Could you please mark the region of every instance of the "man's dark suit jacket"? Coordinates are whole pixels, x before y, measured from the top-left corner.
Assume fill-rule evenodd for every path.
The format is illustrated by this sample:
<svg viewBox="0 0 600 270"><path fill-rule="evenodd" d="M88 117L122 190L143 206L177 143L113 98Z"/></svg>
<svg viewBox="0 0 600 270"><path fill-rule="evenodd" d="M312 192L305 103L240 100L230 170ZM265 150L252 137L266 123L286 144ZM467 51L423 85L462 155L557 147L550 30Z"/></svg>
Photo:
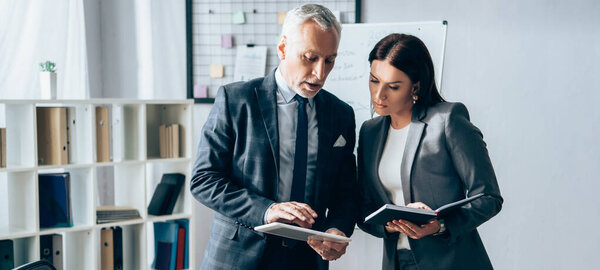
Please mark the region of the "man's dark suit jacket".
<svg viewBox="0 0 600 270"><path fill-rule="evenodd" d="M254 231L253 227L264 224L264 215L268 207L276 201L279 171L279 144L275 74L273 70L268 76L245 82L231 83L220 88L207 121L202 130L191 182L191 192L198 201L215 211L210 237L202 263L202 269L255 269L263 257L267 237L262 233ZM355 120L352 108L325 90L320 90L315 99L318 128L318 149L316 179L307 179L305 201L319 214L312 229L323 230L336 227L348 236L352 234L357 216L356 191L356 164L353 152L355 144ZM327 269L328 265L315 251L314 256L305 260L312 262L318 260L319 269ZM347 141L343 147L333 145L341 135Z"/></svg>
<svg viewBox="0 0 600 270"><path fill-rule="evenodd" d="M445 102L426 108L415 106L413 112L402 163L398 165L401 170L403 192L405 203L422 202L434 209L446 204L480 193L488 195L482 197L463 207L458 211L445 218L446 234L425 237L417 240L408 238L420 270L437 269L492 269L491 264L476 228L499 212L503 201L481 132L470 122L467 109L463 104ZM390 123L390 116L373 118L362 125L359 138L358 159L358 176L359 186L362 196L362 219L386 203L393 204L378 175L378 166L385 146ZM359 222L359 227L370 234L384 238L384 248L383 269L395 269L396 259L396 245L399 234L388 234L382 225L376 226Z"/></svg>

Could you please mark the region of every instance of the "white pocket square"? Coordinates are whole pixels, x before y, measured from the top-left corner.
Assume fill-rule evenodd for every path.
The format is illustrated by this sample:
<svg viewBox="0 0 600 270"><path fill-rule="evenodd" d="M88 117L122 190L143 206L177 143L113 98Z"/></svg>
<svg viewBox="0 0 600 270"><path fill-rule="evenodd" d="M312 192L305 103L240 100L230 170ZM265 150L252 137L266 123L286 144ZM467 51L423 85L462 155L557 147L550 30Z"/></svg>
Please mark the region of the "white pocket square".
<svg viewBox="0 0 600 270"><path fill-rule="evenodd" d="M344 137L341 134L335 142L333 146L334 147L344 147L346 145L346 141Z"/></svg>

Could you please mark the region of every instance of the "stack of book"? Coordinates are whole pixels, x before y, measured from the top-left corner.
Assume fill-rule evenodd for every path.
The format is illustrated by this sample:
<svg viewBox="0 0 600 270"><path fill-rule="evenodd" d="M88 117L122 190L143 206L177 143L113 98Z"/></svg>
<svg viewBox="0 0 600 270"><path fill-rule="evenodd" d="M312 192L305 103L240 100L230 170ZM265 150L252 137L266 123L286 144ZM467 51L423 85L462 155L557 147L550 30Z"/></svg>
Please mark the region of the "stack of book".
<svg viewBox="0 0 600 270"><path fill-rule="evenodd" d="M37 119L38 165L63 165L68 163L69 153L67 122L67 108L63 107L38 107L36 115Z"/></svg>
<svg viewBox="0 0 600 270"><path fill-rule="evenodd" d="M96 209L97 220L97 224L100 224L120 221L124 220L135 219L141 218L138 210L133 208L117 206L101 206Z"/></svg>
<svg viewBox="0 0 600 270"><path fill-rule="evenodd" d="M38 178L39 198L39 208L40 228L67 227L73 226L70 196L70 175L67 171L63 173L41 174L40 173Z"/></svg>
<svg viewBox="0 0 600 270"><path fill-rule="evenodd" d="M153 215L168 215L172 214L175 205L185 180L185 175L178 173L169 173L167 174L163 174L161 181L156 188L153 195L150 203L148 207L148 214Z"/></svg>
<svg viewBox="0 0 600 270"><path fill-rule="evenodd" d="M159 125L159 136L160 158L179 158L179 133L180 135L179 128L180 130L179 124L172 124L168 125Z"/></svg>
<svg viewBox="0 0 600 270"><path fill-rule="evenodd" d="M155 256L152 269L168 270L185 269L189 269L189 260L188 255L189 251L189 220L184 219L165 222L155 222L154 226Z"/></svg>
<svg viewBox="0 0 600 270"><path fill-rule="evenodd" d="M6 166L6 128L0 128L0 168L5 168Z"/></svg>
<svg viewBox="0 0 600 270"><path fill-rule="evenodd" d="M101 254L101 270L112 270L123 269L123 246L122 239L123 239L121 227L115 226L117 227L105 228L101 229L101 248L100 246Z"/></svg>

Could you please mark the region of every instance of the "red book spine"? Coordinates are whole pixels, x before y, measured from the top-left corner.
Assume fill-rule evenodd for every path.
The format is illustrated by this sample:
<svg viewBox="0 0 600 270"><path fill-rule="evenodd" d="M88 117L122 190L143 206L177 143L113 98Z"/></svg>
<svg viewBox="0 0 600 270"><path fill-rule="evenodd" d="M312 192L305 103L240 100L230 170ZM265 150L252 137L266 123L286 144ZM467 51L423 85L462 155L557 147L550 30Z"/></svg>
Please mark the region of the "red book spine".
<svg viewBox="0 0 600 270"><path fill-rule="evenodd" d="M176 257L176 270L183 269L184 261L185 253L184 255L185 249L185 235L186 233L185 228L180 227L178 230L177 252Z"/></svg>

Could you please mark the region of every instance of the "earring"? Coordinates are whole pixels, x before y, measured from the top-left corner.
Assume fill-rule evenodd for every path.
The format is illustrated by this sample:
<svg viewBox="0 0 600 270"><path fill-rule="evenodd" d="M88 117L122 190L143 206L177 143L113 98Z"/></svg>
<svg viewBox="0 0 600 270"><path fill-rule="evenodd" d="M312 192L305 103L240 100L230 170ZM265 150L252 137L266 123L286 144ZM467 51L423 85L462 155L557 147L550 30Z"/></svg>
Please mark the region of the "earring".
<svg viewBox="0 0 600 270"><path fill-rule="evenodd" d="M418 94L417 96L416 94L412 96L413 102L413 104L417 104L416 103L418 99Z"/></svg>

